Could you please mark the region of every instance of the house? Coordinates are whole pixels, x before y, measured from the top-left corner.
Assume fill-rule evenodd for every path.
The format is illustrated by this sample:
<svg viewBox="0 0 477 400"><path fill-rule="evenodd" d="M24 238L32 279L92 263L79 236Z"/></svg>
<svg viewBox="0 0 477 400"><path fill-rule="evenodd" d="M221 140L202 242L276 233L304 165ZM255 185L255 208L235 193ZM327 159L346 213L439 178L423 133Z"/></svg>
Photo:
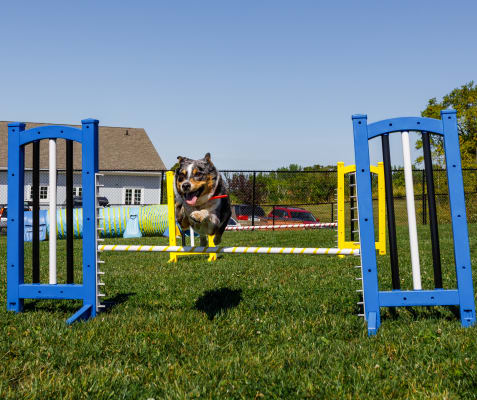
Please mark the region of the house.
<svg viewBox="0 0 477 400"><path fill-rule="evenodd" d="M165 166L144 129L140 128L111 127L99 126L99 171L104 175L99 182L104 185L100 190L99 195L106 197L111 205L148 204L157 204L161 202L161 192ZM7 204L8 130L8 122L0 121L0 205ZM51 188L48 183L48 141L43 139L40 143L40 207L47 208ZM66 149L65 140L57 139L57 198L58 206L64 205L66 200L66 184L65 165ZM74 142L74 195L82 196L81 175L81 144ZM31 200L32 166L32 144L25 147L25 200ZM26 129L53 124L26 123ZM81 126L69 125L77 128Z"/></svg>

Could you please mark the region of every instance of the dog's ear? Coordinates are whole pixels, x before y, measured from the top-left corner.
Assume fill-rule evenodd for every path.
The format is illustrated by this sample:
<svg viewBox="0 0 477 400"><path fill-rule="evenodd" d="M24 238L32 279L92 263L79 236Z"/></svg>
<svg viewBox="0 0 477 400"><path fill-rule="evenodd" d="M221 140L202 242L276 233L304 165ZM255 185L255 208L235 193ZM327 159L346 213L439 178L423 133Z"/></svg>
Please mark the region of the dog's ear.
<svg viewBox="0 0 477 400"><path fill-rule="evenodd" d="M179 164L182 164L184 159L186 158L182 156L179 156L177 157Z"/></svg>
<svg viewBox="0 0 477 400"><path fill-rule="evenodd" d="M210 163L211 161L211 155L208 151L204 157L205 161Z"/></svg>

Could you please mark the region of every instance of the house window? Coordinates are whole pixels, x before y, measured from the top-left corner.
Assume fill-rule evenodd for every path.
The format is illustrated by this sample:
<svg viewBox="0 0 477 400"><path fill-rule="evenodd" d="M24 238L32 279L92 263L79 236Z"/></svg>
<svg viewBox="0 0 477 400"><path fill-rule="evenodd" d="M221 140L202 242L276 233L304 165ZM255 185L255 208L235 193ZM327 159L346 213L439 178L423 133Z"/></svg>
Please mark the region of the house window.
<svg viewBox="0 0 477 400"><path fill-rule="evenodd" d="M73 196L76 196L81 197L82 195L82 187L73 187Z"/></svg>
<svg viewBox="0 0 477 400"><path fill-rule="evenodd" d="M48 186L40 186L39 191L39 197L40 201L43 200L48 200ZM34 187L30 186L30 190L29 197L30 200L33 200L33 188Z"/></svg>
<svg viewBox="0 0 477 400"><path fill-rule="evenodd" d="M142 203L142 197L143 189L131 188L126 188L124 192L124 204L127 205L141 205Z"/></svg>
<svg viewBox="0 0 477 400"><path fill-rule="evenodd" d="M39 196L40 200L47 200L48 198L48 186L40 186Z"/></svg>

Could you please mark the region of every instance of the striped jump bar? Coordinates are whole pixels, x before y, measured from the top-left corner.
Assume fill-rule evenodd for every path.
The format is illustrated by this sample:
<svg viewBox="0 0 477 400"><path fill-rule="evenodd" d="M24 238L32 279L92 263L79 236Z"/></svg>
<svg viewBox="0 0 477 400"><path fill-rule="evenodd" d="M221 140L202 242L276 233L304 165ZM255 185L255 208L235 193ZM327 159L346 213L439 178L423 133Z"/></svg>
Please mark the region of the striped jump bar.
<svg viewBox="0 0 477 400"><path fill-rule="evenodd" d="M279 247L205 247L159 246L137 245L101 245L97 247L99 252L112 251L135 252L147 252L198 253L202 254L215 253L253 254L268 254L321 255L360 255L360 249L319 248L301 248Z"/></svg>
<svg viewBox="0 0 477 400"><path fill-rule="evenodd" d="M298 228L333 228L337 227L337 223L312 223L308 224L291 224L269 225L245 226L227 226L225 230L228 231L251 230L273 230L277 229Z"/></svg>

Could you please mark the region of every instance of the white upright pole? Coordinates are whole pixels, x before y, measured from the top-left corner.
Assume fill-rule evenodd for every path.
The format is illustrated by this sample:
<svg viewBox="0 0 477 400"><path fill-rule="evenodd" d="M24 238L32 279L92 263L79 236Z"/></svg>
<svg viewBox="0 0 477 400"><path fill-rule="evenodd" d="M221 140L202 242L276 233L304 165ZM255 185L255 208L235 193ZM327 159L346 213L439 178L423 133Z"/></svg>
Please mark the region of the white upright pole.
<svg viewBox="0 0 477 400"><path fill-rule="evenodd" d="M417 230L415 207L415 202L413 182L410 148L409 132L402 131L401 135L404 166L406 197L407 211L408 217L409 235L411 256L411 260L413 280L413 286L414 290L422 290L421 280L419 254Z"/></svg>
<svg viewBox="0 0 477 400"><path fill-rule="evenodd" d="M195 236L194 231L192 227L190 227L190 242L192 247L196 246L195 245Z"/></svg>
<svg viewBox="0 0 477 400"><path fill-rule="evenodd" d="M56 139L49 139L49 229L49 284L57 284L57 264L56 260L57 240L57 236L56 232L57 226L57 212L56 208L57 198L57 177L56 154Z"/></svg>

